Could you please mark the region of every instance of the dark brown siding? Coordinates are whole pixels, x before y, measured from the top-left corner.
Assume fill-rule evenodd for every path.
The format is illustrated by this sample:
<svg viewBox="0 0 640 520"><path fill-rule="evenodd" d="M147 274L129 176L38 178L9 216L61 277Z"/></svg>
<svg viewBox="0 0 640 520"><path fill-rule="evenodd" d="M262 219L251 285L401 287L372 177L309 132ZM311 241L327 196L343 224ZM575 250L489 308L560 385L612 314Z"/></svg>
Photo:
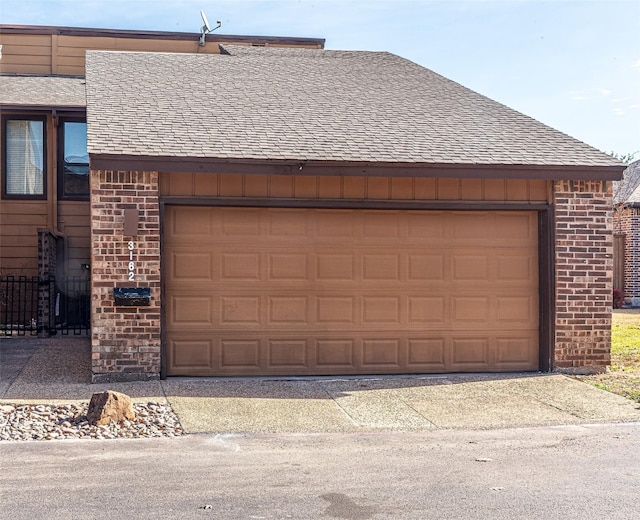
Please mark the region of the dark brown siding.
<svg viewBox="0 0 640 520"><path fill-rule="evenodd" d="M8 35L0 32L0 44L3 46L2 51L2 60L0 60L0 72L5 73L28 74L51 74L52 68L51 64L52 60L52 37L48 35Z"/></svg>
<svg viewBox="0 0 640 520"><path fill-rule="evenodd" d="M90 205L89 201L60 201L58 205L58 217L59 229L64 235L64 271L59 274L74 275L78 275L83 273L81 265L90 263L90 258L91 254L90 247Z"/></svg>
<svg viewBox="0 0 640 520"><path fill-rule="evenodd" d="M279 176L228 174L171 173L160 175L160 195L167 197L226 197L320 199L362 199L397 200L488 201L508 201L528 203L548 203L550 195L550 185L548 181L538 180L474 179L437 179L362 177L300 176Z"/></svg>
<svg viewBox="0 0 640 520"><path fill-rule="evenodd" d="M210 41L203 47L199 46L197 34L191 39L185 39L190 36L182 34L180 40L160 33L146 38L126 36L115 31L96 31L94 36L88 31L83 34L73 34L74 31L63 31L68 34L57 34L53 27L49 34L17 33L13 31L0 31L0 43L3 47L3 56L0 65L0 72L5 73L30 74L54 74L84 76L84 58L86 50L107 50L161 52L198 53L219 54L219 43L229 43L250 45L252 41L259 41L260 37L244 37L230 36L227 41L221 36L217 36L214 41ZM272 46L321 48L321 40L275 38Z"/></svg>
<svg viewBox="0 0 640 520"><path fill-rule="evenodd" d="M47 221L47 201L22 201L2 200L0 204L0 272L4 275L8 274L33 276L37 275L38 261L38 250L37 229L46 227Z"/></svg>
<svg viewBox="0 0 640 520"><path fill-rule="evenodd" d="M46 143L47 151L45 192L47 200L28 200L0 199L0 269L3 274L14 274L37 275L38 263L38 228L45 228L55 232L54 210L55 204L55 136L52 117L48 114L46 122ZM0 186L3 186L2 170L0 166ZM40 117L42 113L25 112L21 114L32 114ZM0 124L0 140L4 138Z"/></svg>

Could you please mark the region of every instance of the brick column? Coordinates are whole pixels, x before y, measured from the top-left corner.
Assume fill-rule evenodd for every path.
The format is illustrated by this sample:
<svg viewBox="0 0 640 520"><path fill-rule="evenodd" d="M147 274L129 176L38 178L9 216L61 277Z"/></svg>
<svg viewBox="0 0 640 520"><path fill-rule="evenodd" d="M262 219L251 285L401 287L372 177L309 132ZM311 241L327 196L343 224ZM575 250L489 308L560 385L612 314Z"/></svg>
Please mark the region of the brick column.
<svg viewBox="0 0 640 520"><path fill-rule="evenodd" d="M55 286L54 279L57 268L57 238L51 230L44 228L38 228L38 278L39 282L38 293L38 333L39 337L49 337L51 328L54 324L55 292Z"/></svg>
<svg viewBox="0 0 640 520"><path fill-rule="evenodd" d="M574 373L592 373L603 372L610 361L612 295L613 285L612 193L610 182L596 181L557 181L554 187L555 195L556 299L556 329L555 366L557 370Z"/></svg>
<svg viewBox="0 0 640 520"><path fill-rule="evenodd" d="M112 171L91 171L92 309L92 382L102 382L159 379L161 363L160 310L160 239L158 185L158 172ZM150 288L151 297L149 306L131 307L116 306L114 302L114 288L130 288ZM124 236L124 209L137 209L140 217L136 236ZM128 247L129 241L133 241L133 250Z"/></svg>

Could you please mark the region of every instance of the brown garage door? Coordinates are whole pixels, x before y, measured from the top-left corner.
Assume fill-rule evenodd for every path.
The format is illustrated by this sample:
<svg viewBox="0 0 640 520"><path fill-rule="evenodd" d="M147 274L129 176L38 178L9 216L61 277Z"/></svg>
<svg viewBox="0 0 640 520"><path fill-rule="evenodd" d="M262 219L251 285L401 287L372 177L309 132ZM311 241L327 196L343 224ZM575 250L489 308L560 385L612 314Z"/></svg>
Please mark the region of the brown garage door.
<svg viewBox="0 0 640 520"><path fill-rule="evenodd" d="M164 231L165 333L168 375L258 375L403 373L536 370L538 366L538 297L537 216L535 212L510 211L425 211L296 209L166 206Z"/></svg>

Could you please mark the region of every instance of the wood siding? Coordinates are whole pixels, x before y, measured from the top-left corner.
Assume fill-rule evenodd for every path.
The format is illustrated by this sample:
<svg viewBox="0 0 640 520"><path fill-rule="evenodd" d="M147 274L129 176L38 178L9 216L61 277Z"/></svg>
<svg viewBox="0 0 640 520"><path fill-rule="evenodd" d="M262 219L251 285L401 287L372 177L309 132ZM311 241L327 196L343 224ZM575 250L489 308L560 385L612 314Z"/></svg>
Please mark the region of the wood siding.
<svg viewBox="0 0 640 520"><path fill-rule="evenodd" d="M159 187L160 195L166 197L233 197L256 198L291 198L312 200L331 199L423 200L463 201L476 202L484 201L534 203L548 203L551 195L549 181L539 180L471 179L454 179L359 177L270 176L261 175L184 173L160 174Z"/></svg>
<svg viewBox="0 0 640 520"><path fill-rule="evenodd" d="M0 61L0 73L31 74L52 74L52 35L13 35L0 33L0 43L2 46L2 58Z"/></svg>
<svg viewBox="0 0 640 520"><path fill-rule="evenodd" d="M55 180L56 162L55 149L56 135L52 117L48 115L46 121L46 172L47 178L45 184L46 200L4 199L0 200L0 271L4 274L34 276L38 274L38 228L45 228L55 232L55 213L56 185ZM34 115L41 116L43 113L29 112L24 111L20 115ZM0 186L4 185L2 168L0 168ZM2 125L0 125L0 140L4 138Z"/></svg>
<svg viewBox="0 0 640 520"><path fill-rule="evenodd" d="M26 201L2 200L0 206L0 274L5 275L21 275L34 276L38 274L38 228L43 228L47 226L47 202L42 200L34 201Z"/></svg>
<svg viewBox="0 0 640 520"><path fill-rule="evenodd" d="M2 45L2 58L0 68L0 73L29 74L52 74L78 76L85 76L85 50L94 50L195 53L218 54L220 41L210 41L203 47L199 47L198 38L195 34L193 40L165 38L140 38L117 36L93 36L54 34L18 34L10 32L0 34L0 45ZM299 45L280 43L271 46L302 47L318 47L318 45ZM250 45L250 42L238 42L238 37L232 37L230 43ZM247 36L247 41L253 38Z"/></svg>
<svg viewBox="0 0 640 520"><path fill-rule="evenodd" d="M73 276L83 274L82 264L89 264L91 255L90 246L90 205L89 201L60 201L58 204L58 225L64 236L64 265L58 267L59 274Z"/></svg>

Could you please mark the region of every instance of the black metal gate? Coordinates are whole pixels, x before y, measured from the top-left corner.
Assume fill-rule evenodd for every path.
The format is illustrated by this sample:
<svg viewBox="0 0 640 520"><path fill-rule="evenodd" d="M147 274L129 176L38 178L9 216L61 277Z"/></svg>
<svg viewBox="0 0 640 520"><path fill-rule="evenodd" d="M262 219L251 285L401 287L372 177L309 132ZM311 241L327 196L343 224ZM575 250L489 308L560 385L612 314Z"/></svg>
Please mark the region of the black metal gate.
<svg viewBox="0 0 640 520"><path fill-rule="evenodd" d="M63 335L72 333L75 335L88 334L90 330L90 279L82 277L64 277L55 282L55 299L53 308L54 326L49 330L58 331Z"/></svg>
<svg viewBox="0 0 640 520"><path fill-rule="evenodd" d="M27 335L48 334L77 335L88 334L90 330L90 280L82 277L50 277L46 278L19 276L8 276L0 278L0 335Z"/></svg>

